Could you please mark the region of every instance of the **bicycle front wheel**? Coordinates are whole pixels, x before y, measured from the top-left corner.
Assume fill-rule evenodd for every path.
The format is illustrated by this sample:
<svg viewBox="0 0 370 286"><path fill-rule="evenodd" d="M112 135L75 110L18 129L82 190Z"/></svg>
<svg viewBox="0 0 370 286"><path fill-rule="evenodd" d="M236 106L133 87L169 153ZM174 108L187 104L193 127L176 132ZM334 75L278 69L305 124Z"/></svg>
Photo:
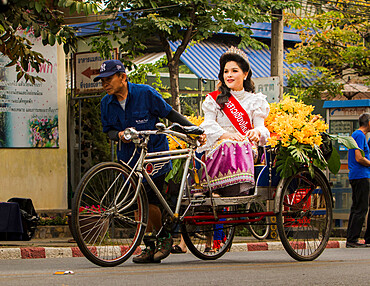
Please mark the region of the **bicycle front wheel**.
<svg viewBox="0 0 370 286"><path fill-rule="evenodd" d="M290 256L299 261L310 261L316 259L324 250L329 239L332 227L332 197L329 185L323 173L316 168L312 178L308 168L302 168L294 175L287 179L283 184L279 198L279 211L277 217L277 225L279 236L284 247Z"/></svg>
<svg viewBox="0 0 370 286"><path fill-rule="evenodd" d="M181 226L181 231L185 242L189 250L197 257L204 260L214 260L219 258L225 254L231 247L235 232L235 226L227 223L227 219L223 219L217 224L205 224L197 225L188 221L184 222ZM219 214L225 214L229 212L233 212L236 208L233 206L222 208ZM194 216L204 213L203 211L196 207L189 213ZM212 212L207 212L211 215L212 215Z"/></svg>
<svg viewBox="0 0 370 286"><path fill-rule="evenodd" d="M136 176L132 176L128 179L131 170L127 167L117 163L111 162L105 162L94 166L84 175L79 184L73 199L72 208L72 229L73 235L82 253L92 262L100 266L115 266L127 260L135 251L140 252L139 246L144 235L148 219L148 203L145 191L141 189L136 197L135 195L138 182Z"/></svg>

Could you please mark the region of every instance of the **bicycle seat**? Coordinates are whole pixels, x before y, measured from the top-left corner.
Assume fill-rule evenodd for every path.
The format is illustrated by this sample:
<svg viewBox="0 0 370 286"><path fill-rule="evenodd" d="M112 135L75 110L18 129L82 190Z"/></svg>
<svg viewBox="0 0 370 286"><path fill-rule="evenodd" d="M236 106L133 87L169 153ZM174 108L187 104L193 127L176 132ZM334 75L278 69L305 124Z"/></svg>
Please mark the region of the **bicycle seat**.
<svg viewBox="0 0 370 286"><path fill-rule="evenodd" d="M175 123L171 125L169 129L173 131L189 135L201 135L205 132L204 131L201 127L197 126L181 126L180 124L176 123Z"/></svg>

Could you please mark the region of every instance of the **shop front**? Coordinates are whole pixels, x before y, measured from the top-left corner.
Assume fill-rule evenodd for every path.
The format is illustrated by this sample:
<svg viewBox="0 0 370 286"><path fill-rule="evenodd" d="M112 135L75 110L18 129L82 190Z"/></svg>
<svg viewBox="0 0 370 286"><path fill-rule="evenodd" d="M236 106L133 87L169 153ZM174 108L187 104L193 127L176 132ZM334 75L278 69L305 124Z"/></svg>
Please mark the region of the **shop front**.
<svg viewBox="0 0 370 286"><path fill-rule="evenodd" d="M335 134L349 136L359 127L358 119L361 114L366 112L370 112L370 99L364 99L360 100L349 100L325 101L323 106L326 111L326 119L329 126L329 134ZM335 226L340 227L346 227L348 221L350 209L352 202L351 196L352 196L351 188L348 177L349 170L348 169L348 149L343 145L335 141L334 145L340 155L341 165L340 171L335 175L329 172L327 174L330 182L332 186L332 190L334 199L334 212Z"/></svg>

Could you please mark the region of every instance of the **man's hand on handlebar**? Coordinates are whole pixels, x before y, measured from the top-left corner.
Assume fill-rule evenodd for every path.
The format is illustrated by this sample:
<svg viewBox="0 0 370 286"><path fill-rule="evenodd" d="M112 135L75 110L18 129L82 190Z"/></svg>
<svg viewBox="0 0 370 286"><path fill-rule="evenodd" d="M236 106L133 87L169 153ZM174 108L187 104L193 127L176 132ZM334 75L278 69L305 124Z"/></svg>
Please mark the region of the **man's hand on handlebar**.
<svg viewBox="0 0 370 286"><path fill-rule="evenodd" d="M132 141L130 140L126 140L124 137L124 131L120 131L118 134L119 139L123 142L126 143L128 143Z"/></svg>

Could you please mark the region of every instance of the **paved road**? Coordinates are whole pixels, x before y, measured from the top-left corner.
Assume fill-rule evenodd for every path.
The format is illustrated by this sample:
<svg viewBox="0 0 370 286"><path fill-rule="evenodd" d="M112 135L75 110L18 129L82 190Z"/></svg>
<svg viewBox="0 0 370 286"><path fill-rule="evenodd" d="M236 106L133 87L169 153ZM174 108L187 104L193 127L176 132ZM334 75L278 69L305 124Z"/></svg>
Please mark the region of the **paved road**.
<svg viewBox="0 0 370 286"><path fill-rule="evenodd" d="M284 251L231 252L216 261L202 261L189 254L172 255L160 264L142 265L137 265L129 261L119 266L112 268L103 268L95 266L84 258L18 259L0 261L0 285L38 285L86 285L90 286L97 285L149 285L153 286L160 285L221 285L225 286L240 285L301 285L349 285L354 286L369 285L370 275L370 249L327 249L317 260L310 262L296 262ZM75 275L52 275L56 270L73 270Z"/></svg>

